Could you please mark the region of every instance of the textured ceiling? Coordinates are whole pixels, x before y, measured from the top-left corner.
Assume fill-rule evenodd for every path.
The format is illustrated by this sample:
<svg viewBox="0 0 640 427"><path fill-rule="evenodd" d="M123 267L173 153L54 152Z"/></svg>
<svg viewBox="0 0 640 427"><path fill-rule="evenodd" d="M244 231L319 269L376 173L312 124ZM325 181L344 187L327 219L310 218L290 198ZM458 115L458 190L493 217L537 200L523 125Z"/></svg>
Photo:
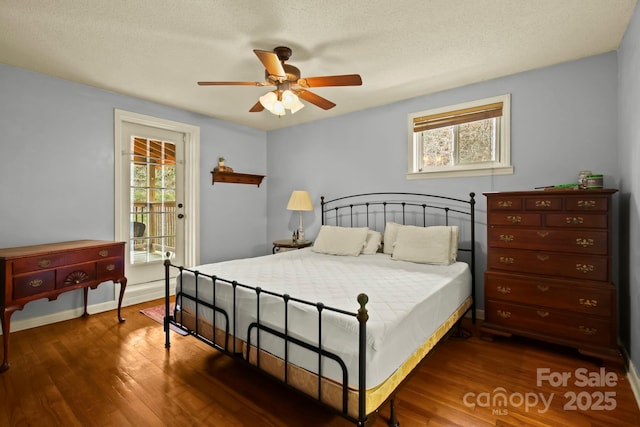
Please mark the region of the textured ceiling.
<svg viewBox="0 0 640 427"><path fill-rule="evenodd" d="M273 0L135 0L0 0L0 62L10 65L176 107L263 130L270 130L325 118L519 72L602 53L617 49L636 5L636 0L352 0L322 0L286 2ZM245 86L197 86L196 81L264 81L264 69L252 49L271 50L281 44L294 49L289 63L301 69L303 77L359 73L363 80L363 86L318 88L312 91L338 104L327 112L308 103L300 112L279 118L266 111L252 114L248 111L268 88Z"/></svg>

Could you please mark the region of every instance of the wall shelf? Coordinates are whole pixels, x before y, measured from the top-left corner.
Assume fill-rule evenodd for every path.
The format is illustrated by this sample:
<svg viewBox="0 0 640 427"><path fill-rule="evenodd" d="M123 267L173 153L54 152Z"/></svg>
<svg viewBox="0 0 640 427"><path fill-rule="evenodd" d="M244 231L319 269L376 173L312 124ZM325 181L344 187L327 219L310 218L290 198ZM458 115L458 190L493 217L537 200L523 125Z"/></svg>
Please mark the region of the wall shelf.
<svg viewBox="0 0 640 427"><path fill-rule="evenodd" d="M246 174L242 173L228 172L221 172L215 170L211 172L212 176L212 185L216 182L236 183L243 184L254 184L259 187L264 177L263 175Z"/></svg>

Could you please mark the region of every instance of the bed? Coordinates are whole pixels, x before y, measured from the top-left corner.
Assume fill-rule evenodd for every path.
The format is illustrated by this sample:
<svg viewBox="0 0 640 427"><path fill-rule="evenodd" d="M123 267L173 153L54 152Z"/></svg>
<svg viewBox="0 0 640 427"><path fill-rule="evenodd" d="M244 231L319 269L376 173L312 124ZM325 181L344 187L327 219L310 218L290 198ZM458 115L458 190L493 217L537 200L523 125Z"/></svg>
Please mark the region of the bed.
<svg viewBox="0 0 640 427"><path fill-rule="evenodd" d="M387 400L391 406L389 425L398 425L394 403L396 389L445 336L451 333L468 312L475 323L475 195L471 192L468 199L413 193L366 193L327 200L321 197L321 226L312 247L263 256L202 265L191 268L173 265L169 259L165 260L165 347L170 348L170 324L181 329L229 356L242 360L323 404L360 426L364 426ZM170 284L175 279L175 305L170 304Z"/></svg>

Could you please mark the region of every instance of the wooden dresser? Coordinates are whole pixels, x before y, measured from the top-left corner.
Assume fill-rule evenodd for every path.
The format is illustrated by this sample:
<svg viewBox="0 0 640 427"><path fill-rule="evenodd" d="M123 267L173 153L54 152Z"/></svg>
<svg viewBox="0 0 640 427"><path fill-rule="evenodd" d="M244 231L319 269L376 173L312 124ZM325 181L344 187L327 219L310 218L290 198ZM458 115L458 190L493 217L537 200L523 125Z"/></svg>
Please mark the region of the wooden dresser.
<svg viewBox="0 0 640 427"><path fill-rule="evenodd" d="M612 196L617 189L591 190L535 191L487 193L487 268L484 279L485 305L485 320L481 328L483 333L510 336L514 334L574 347L582 353L616 365L621 365L623 361L617 342L616 288L612 281L612 255L611 251L612 229Z"/></svg>
<svg viewBox="0 0 640 427"><path fill-rule="evenodd" d="M127 281L124 272L124 242L86 240L12 248L0 249L0 306L2 310L3 354L3 361L0 367L0 372L6 371L9 367L8 359L10 324L11 315L17 310L21 310L28 302L43 298L54 300L62 293L77 289L84 289L84 315L87 315L87 299L88 287L95 288L102 282L112 281L121 283L117 315L120 322L124 321L120 313L121 305Z"/></svg>

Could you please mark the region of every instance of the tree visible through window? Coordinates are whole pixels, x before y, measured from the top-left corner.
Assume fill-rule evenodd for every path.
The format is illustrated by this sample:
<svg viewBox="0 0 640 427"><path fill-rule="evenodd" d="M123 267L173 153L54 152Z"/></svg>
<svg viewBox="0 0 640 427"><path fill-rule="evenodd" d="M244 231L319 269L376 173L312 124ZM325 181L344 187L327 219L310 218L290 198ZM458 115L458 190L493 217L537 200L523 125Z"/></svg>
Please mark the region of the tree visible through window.
<svg viewBox="0 0 640 427"><path fill-rule="evenodd" d="M499 174L511 173L509 138L509 95L411 114L409 118L409 178L440 176Z"/></svg>

